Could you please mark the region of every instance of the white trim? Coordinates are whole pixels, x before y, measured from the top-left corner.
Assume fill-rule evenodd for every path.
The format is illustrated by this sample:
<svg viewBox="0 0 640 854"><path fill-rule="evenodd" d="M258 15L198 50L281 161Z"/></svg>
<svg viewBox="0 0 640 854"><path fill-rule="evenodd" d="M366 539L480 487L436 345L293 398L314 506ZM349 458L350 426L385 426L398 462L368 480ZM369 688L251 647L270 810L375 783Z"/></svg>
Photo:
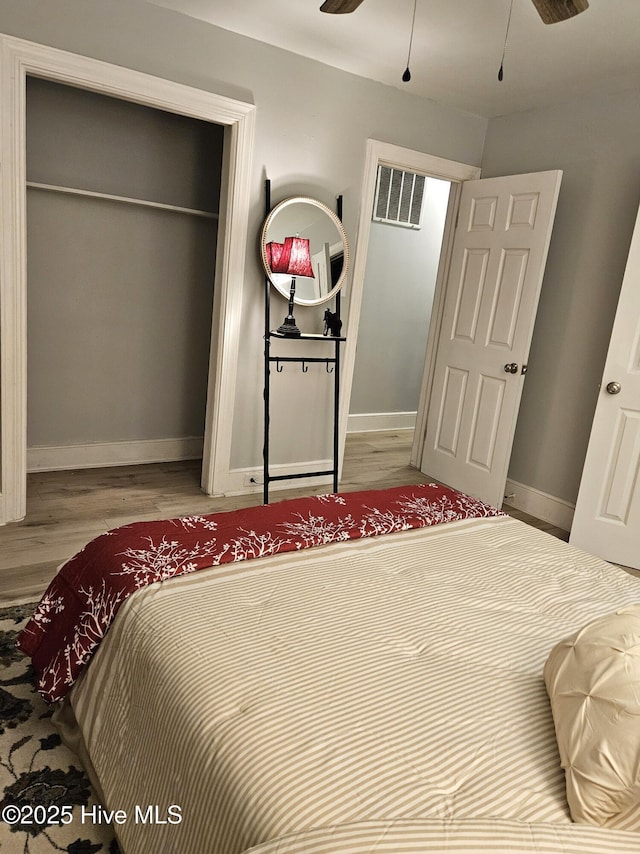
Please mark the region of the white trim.
<svg viewBox="0 0 640 854"><path fill-rule="evenodd" d="M480 174L480 168L453 161L387 143L369 139L367 143L361 196L359 221L354 259L352 280L341 381L339 438L340 450L340 471L343 463L358 333L364 287L364 283L378 168L380 164L458 183L478 178ZM432 365L434 329L439 325L444 283L441 264L432 311L423 386L417 416L411 459L412 465L418 465L424 438ZM445 242L453 229L454 205L450 203L445 230ZM443 259L448 244L443 243Z"/></svg>
<svg viewBox="0 0 640 854"><path fill-rule="evenodd" d="M230 471L233 417L240 342L241 317L245 259L247 247L251 183L251 168L255 120L254 107L246 117L225 129L216 269L214 289L213 314L204 437L203 465L201 485L206 494L213 495L227 494L232 481ZM224 322L215 322L218 317Z"/></svg>
<svg viewBox="0 0 640 854"><path fill-rule="evenodd" d="M505 490L505 503L515 508L553 525L565 531L570 531L575 508L575 504L548 494L515 481L507 479Z"/></svg>
<svg viewBox="0 0 640 854"><path fill-rule="evenodd" d="M203 437L183 437L185 438L90 443L59 446L35 447L27 448L27 472L50 471L108 467L126 465L134 465L195 459L202 458Z"/></svg>
<svg viewBox="0 0 640 854"><path fill-rule="evenodd" d="M410 430L415 428L416 412L401 412L349 414L347 428L347 433L372 432L376 431L399 430Z"/></svg>
<svg viewBox="0 0 640 854"><path fill-rule="evenodd" d="M220 211L203 465L203 488L210 494L224 493L229 477L232 420L239 341L239 330L244 272L249 212L255 106L133 70L7 36L0 36L0 247L0 409L1 461L0 524L24 518L26 511L26 288L26 220L25 127L27 74L53 80L163 110L225 125L223 184Z"/></svg>
<svg viewBox="0 0 640 854"><path fill-rule="evenodd" d="M263 466L236 469L230 470L229 487L225 494L226 496L249 494L263 491L264 473ZM333 467L333 460L326 459L288 464L270 465L270 476L288 476L311 471L325 471ZM298 488L315 487L329 485L331 491L333 480L332 475L312 476L285 481L269 482L269 492L276 491L290 490Z"/></svg>

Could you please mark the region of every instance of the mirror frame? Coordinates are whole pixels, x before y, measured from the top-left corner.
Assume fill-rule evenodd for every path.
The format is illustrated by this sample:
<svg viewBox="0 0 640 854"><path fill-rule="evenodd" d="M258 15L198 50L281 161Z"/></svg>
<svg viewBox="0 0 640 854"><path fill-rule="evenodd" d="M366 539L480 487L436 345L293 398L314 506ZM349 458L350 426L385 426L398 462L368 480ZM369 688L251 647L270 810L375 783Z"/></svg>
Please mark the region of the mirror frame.
<svg viewBox="0 0 640 854"><path fill-rule="evenodd" d="M266 253L267 235L268 229L277 214L286 207L295 204L305 203L315 207L328 216L337 228L343 244L343 263L342 270L334 287L323 297L311 300L294 296L295 305L310 306L320 305L332 299L339 291L343 285L348 271L349 261L349 250L347 236L341 221L335 212L318 200L307 197L290 197L275 205L266 218L263 225L260 241L261 257L265 273L272 286L286 299L290 297L289 288L282 288L272 277L272 272L269 267Z"/></svg>

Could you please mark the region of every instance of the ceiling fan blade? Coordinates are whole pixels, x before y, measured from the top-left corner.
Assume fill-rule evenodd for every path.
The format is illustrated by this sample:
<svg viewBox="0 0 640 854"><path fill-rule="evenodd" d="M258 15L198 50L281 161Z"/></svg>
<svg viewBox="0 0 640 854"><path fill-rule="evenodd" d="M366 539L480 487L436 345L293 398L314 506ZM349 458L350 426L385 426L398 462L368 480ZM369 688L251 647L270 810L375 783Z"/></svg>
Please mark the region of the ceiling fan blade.
<svg viewBox="0 0 640 854"><path fill-rule="evenodd" d="M586 10L589 6L588 0L532 0L541 18L545 24L551 24L567 20L577 15Z"/></svg>
<svg viewBox="0 0 640 854"><path fill-rule="evenodd" d="M344 14L353 12L364 0L325 0L325 1L320 8L320 11L332 14Z"/></svg>

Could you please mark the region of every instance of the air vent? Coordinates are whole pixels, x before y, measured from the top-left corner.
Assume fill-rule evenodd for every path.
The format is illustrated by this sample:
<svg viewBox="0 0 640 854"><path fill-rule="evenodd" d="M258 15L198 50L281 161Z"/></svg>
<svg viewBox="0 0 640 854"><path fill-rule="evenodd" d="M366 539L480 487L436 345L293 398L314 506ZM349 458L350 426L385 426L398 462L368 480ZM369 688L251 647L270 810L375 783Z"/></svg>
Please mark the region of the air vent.
<svg viewBox="0 0 640 854"><path fill-rule="evenodd" d="M378 171L373 220L413 228L420 228L422 205L425 183L425 176L385 166L379 166Z"/></svg>

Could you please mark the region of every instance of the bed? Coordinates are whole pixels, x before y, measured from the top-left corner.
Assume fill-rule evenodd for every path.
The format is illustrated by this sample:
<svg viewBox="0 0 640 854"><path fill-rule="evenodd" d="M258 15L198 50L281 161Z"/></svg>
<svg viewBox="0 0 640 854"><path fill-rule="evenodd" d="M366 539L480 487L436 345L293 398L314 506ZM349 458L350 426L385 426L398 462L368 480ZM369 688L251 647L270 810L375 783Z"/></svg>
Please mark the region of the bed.
<svg viewBox="0 0 640 854"><path fill-rule="evenodd" d="M640 717L639 659L640 579L457 492L432 484L383 491L317 497L228 513L130 526L102 536L62 568L19 642L34 659L42 693L57 704L55 717L65 739L79 752L108 810L121 810L126 820L114 826L124 854L363 854L373 852L639 852L640 841ZM89 590L95 618L99 580L110 574L129 587L127 596L101 590L107 626L96 620L69 641L68 614Z"/></svg>

